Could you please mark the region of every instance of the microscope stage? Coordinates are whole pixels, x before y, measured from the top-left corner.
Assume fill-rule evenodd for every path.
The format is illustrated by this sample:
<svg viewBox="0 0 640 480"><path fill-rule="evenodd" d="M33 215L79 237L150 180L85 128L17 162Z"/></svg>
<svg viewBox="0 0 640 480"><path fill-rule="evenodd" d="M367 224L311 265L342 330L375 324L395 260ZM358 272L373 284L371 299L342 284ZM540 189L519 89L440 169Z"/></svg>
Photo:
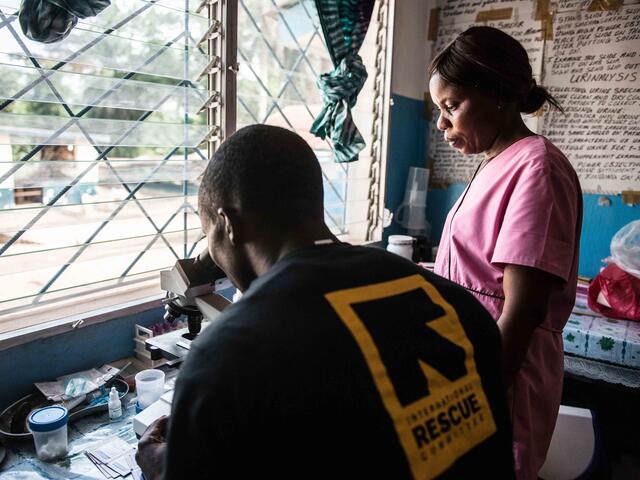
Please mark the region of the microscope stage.
<svg viewBox="0 0 640 480"><path fill-rule="evenodd" d="M163 357L169 360L181 359L189 353L191 342L191 340L183 337L184 334L188 334L188 328L184 328L164 334L149 338L145 343L148 350L152 347L157 347L160 351ZM208 326L211 322L203 322L201 328L201 332Z"/></svg>
<svg viewBox="0 0 640 480"><path fill-rule="evenodd" d="M182 339L177 341L176 344L179 347L183 348L187 350L190 350L192 340L183 337Z"/></svg>

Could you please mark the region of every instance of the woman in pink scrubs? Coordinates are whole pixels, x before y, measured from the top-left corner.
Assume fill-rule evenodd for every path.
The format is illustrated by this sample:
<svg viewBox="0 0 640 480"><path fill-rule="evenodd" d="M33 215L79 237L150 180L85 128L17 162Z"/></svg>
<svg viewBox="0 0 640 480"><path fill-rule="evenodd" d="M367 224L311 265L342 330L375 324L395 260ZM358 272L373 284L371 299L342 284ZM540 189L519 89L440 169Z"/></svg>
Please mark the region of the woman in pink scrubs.
<svg viewBox="0 0 640 480"><path fill-rule="evenodd" d="M545 138L530 131L522 120L521 113L534 113L548 101L551 107L561 109L556 100L534 80L526 51L516 40L499 30L489 27L472 27L461 34L434 59L430 68L430 94L439 111L437 126L450 146L465 154L484 154L469 185L448 214L436 259L435 272L467 288L486 308L497 322L503 338L503 375L509 394L513 426L513 440L517 479L535 480L547 453L560 404L563 375L563 346L561 333L574 304L582 213L582 194L576 173L564 155Z"/></svg>

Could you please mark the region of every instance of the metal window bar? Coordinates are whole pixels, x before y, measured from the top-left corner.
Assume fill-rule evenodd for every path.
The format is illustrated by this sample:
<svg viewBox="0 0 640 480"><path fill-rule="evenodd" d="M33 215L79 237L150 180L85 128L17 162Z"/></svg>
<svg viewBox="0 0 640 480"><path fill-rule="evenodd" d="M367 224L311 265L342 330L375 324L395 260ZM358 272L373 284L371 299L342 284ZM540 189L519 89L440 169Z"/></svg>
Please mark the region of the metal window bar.
<svg viewBox="0 0 640 480"><path fill-rule="evenodd" d="M305 0L301 0L297 3L301 5L314 29L314 33L311 37L307 45L304 49L300 46L295 35L286 19L282 14L277 4L272 0L270 1L276 9L278 14L301 54L295 64L291 69L292 73L297 68L299 61L304 60L308 66L314 78L318 78L319 75L313 67L306 54L316 35L326 48L323 35L321 33L318 25L306 7ZM249 10L241 0L241 4L249 19L267 48L282 70L287 71L281 62L270 43L268 42L254 17ZM293 75L287 75L287 79L281 89L283 94L290 83L299 98L303 103L312 120L316 119L305 102L305 98L301 93L293 81ZM277 99L282 98L279 94L276 100L265 117L265 121L277 106ZM339 164L345 174L347 173L348 166L344 164ZM325 141L332 151L332 146L328 140ZM342 203L346 203L345 199Z"/></svg>
<svg viewBox="0 0 640 480"><path fill-rule="evenodd" d="M130 15L111 27L105 30L97 37L60 62L51 67L51 71L47 75L53 75L53 73L69 63L105 39L110 34L128 23L145 11L153 6L159 0L149 0L149 2L139 9L135 11ZM18 92L13 100L8 100L0 104L0 111L4 109L11 103L19 98L23 94L37 84L45 80L42 77L28 85L20 92ZM0 19L3 23L0 24L0 29L8 25L18 18L19 11L15 12L8 18L2 13L2 9L0 7Z"/></svg>
<svg viewBox="0 0 640 480"><path fill-rule="evenodd" d="M290 74L285 73L285 79L276 96L274 96L250 63L248 58L242 50L238 48L238 53L262 90L272 102L261 123L265 122L274 111L278 111L288 126L294 130L293 124L280 106L279 101L290 84L312 121L315 116L308 107L306 99L295 83L293 72L304 59L314 78L318 75L307 56L307 52L316 36L322 40L322 36L319 33L318 28L303 2L301 1L304 11L311 21L314 31L306 45L302 48L291 27L277 5L272 2L280 18L300 53L293 66ZM341 193L323 169L322 173L324 180L338 198L343 206L341 220L337 219L329 210L325 208L325 213L330 220L341 233L345 233L347 193L346 184ZM283 72L287 70L271 44L266 37L259 24L243 0L240 0L240 5L259 37L278 66ZM239 97L238 102L249 114L255 122L259 120L243 100ZM348 175L348 165L338 164L344 174ZM328 149L333 150L330 142L325 139Z"/></svg>
<svg viewBox="0 0 640 480"><path fill-rule="evenodd" d="M187 204L188 190L188 150L184 147L183 152L184 165L183 166L183 180L182 191L184 199L184 204ZM189 38L186 34L184 37L184 49L183 76L184 80L190 78L189 73ZM187 258L187 247L188 239L187 235L188 223L188 212L184 208L183 215L183 258ZM188 128L189 118L188 107L189 99L185 89L185 94L183 99L184 107L184 133L185 139L188 135ZM189 0L184 0L185 4L184 13L184 31L189 32ZM139 255L122 274L123 277L130 271L137 262L151 246L151 242ZM165 224L165 228L169 224L173 217ZM157 237L154 237L154 244ZM169 249L173 252L172 248Z"/></svg>
<svg viewBox="0 0 640 480"><path fill-rule="evenodd" d="M45 293L53 283L66 269L76 259L80 256L86 247L78 250L69 262L65 264L43 288L40 293ZM71 117L75 116L73 112L62 97L50 80L46 79L46 83L65 110ZM114 174L122 186L131 194L131 189L122 179L117 171L105 155L104 159L105 163ZM162 234L151 217L137 199L133 196L133 200L156 231L160 234ZM101 149L96 145L94 141L81 125L77 126L93 146L99 155L103 153ZM9 26L10 31L14 34L18 43L23 50L28 53L26 46L17 36L13 28ZM31 57L31 61L42 76L44 72L36 59ZM108 222L105 222L89 239L85 244L88 245ZM170 243L162 236L163 240L171 252L178 258ZM166 96L152 111L157 110L170 96ZM188 113L185 113L185 126L188 121ZM186 154L187 149L184 149L185 153L185 168L187 159ZM124 136L116 142L120 143ZM185 241L185 255L186 253L186 239ZM185 232L186 230L186 217L185 219ZM185 131L185 137L189 134ZM186 74L184 78L189 78ZM188 101L188 95L185 100Z"/></svg>
<svg viewBox="0 0 640 480"><path fill-rule="evenodd" d="M282 71L286 71L285 66L278 57L270 43L266 38L261 28L243 1L241 0L240 4L242 5L244 11L263 42ZM264 120L260 123L264 123L273 111L278 108L277 99L281 98L288 85L290 84L302 102L306 99L304 97L296 86L292 81L292 75L287 75L287 79L281 88L279 93L269 110L264 117ZM296 61L294 65L291 69L292 73L296 69L302 59L306 58L306 53L317 33L314 32L305 48L301 50L301 54ZM304 104L312 119L314 117L312 112L309 110L307 105ZM244 55L240 52L247 64L249 63ZM260 82L260 79L257 75L256 77ZM255 74L252 68L252 72Z"/></svg>
<svg viewBox="0 0 640 480"><path fill-rule="evenodd" d="M47 213L48 209L53 205L74 185L100 161L106 159L106 155L118 145L131 131L128 131L118 139L113 146L109 147L106 151L102 152L94 145L98 152L98 156L93 163L71 182L50 202L22 229L8 241L5 244L0 250L0 256L43 216ZM39 145L19 160L16 165L0 178L0 183L16 172L25 165L25 162L31 159L43 148L46 143L60 135L74 125L77 125L78 118L83 116L95 107L89 106L84 108L78 114L74 114L64 100L49 81L45 79L49 87L54 93L67 113L70 115L70 121ZM171 96L166 96L153 110L143 113L138 119L139 123L143 121L147 118ZM112 93L124 84L124 79L115 85L111 89L100 96L99 99L103 99ZM28 48L21 42L13 28L9 26L10 30L21 47L28 53ZM46 75L39 66L37 60L31 56L30 57L44 78ZM152 61L156 54L152 59L148 59L146 63ZM88 138L91 144L93 144L92 139ZM128 73L126 78L131 78ZM184 35L180 33L180 38ZM34 80L33 85L37 84Z"/></svg>
<svg viewBox="0 0 640 480"><path fill-rule="evenodd" d="M239 48L238 52L249 69L253 74L261 87L270 98L272 94L268 88L264 83L258 74L251 65L248 59ZM344 205L345 201L343 197L339 192L323 170L321 170L323 177L331 188L332 190L339 198ZM294 131L294 127L293 125L278 103L274 101L274 105L289 127ZM329 217L336 227L340 228L340 222L336 220L326 208L324 208L325 214ZM246 104L243 101L242 105L247 108Z"/></svg>
<svg viewBox="0 0 640 480"><path fill-rule="evenodd" d="M327 48L327 46L323 36L319 22L314 21L317 20L312 16L307 8L304 0L300 2L300 3L306 15L309 19L314 29L314 34L317 35L324 47ZM346 205L348 201L348 195L349 191L346 184L344 190L345 201L344 203L345 207L343 209L343 218L342 229L343 233L346 232L347 226L347 212ZM341 164L340 165L344 173L348 177L350 168L349 164Z"/></svg>
<svg viewBox="0 0 640 480"><path fill-rule="evenodd" d="M319 73L316 71L303 50L289 24L274 0L271 0L272 5L277 9L278 14L297 47L302 52L302 56L315 78L319 78ZM348 170L348 165L340 163L340 166L346 175ZM314 35L317 33L322 40L323 36L319 34L316 24L311 20L315 30ZM343 211L343 225L346 220L346 207ZM301 0L300 3L307 14L308 13L304 4L304 0ZM346 205L346 191L342 202ZM309 110L309 112L314 119L314 117ZM344 231L340 232L344 234Z"/></svg>
<svg viewBox="0 0 640 480"><path fill-rule="evenodd" d="M11 24L17 17L17 11L7 16L0 10L0 28L8 28L27 57L38 70L40 77L9 99L0 104L0 111L6 108L35 86L44 81L58 100L60 104L70 117L70 121L52 135L58 136L75 124L81 131L99 155L84 170L66 185L22 228L0 248L0 257L27 231L32 227L75 185L92 169L100 162L105 163L127 192L127 196L74 253L49 280L35 297L33 303L37 302L51 287L67 268L75 262L92 242L101 230L113 220L129 201L133 200L156 232L152 240L136 257L119 277L124 278L133 267L158 239L162 238L166 245L176 258L179 258L172 246L164 237L163 232L175 217L183 210L185 216L183 226L185 231L183 255L187 256L192 253L199 240L187 249L187 217L189 210L195 213L195 209L187 202L188 182L183 182L183 205L159 228L138 200L135 195L172 156L180 148L175 146L145 178L132 188L122 179L117 170L109 161L108 155L129 134L165 102L166 97L152 110L142 113L134 124L113 144L103 150L97 146L91 137L78 123L78 119L92 110L94 106L87 106L75 114L48 78L55 72L94 46L113 32L155 4L158 0L149 0L145 5L115 25L103 31L101 35L85 45L68 57L54 65L49 71L45 71L16 33ZM197 88L189 79L188 51L190 47L189 42L195 43L188 29L190 0L185 0L185 29L180 35L165 44L163 48L145 61L145 65L151 62L183 37L185 53L184 78L180 85ZM44 143L37 146L19 160L16 166L2 176L0 183L16 173L24 164L35 156L43 147ZM135 75L135 71L127 73L110 89L90 103L99 105L100 101L112 94L129 79ZM221 1L209 0L209 19L226 12ZM212 111L221 111L220 105L212 104L209 108L208 120L214 127L219 118L211 115ZM214 81L209 74L209 85L221 86L221 79L226 79L226 74L213 74ZM209 52L214 52L226 43L217 39L209 42ZM235 111L224 117L232 131L235 117ZM188 109L185 109L184 126L189 123ZM189 149L184 147L183 158L186 164ZM204 159L204 155L196 147L195 152ZM231 32L235 32L235 27L230 24ZM189 98L185 95L186 103Z"/></svg>
<svg viewBox="0 0 640 480"><path fill-rule="evenodd" d="M83 117L95 108L94 106L86 106L76 114L70 115L70 120L68 122L24 156L17 163L17 165L0 177L0 184L8 178L21 168L24 163L41 151L44 146L72 127L78 124L78 119ZM118 90L125 82L136 74L134 71L129 72L108 90L91 101L92 104L100 102ZM142 66L150 63L156 59L167 48L178 41L185 33L181 33L180 35L165 44L163 48L157 52L151 57L145 60ZM51 84L46 78L54 73L40 71L41 79L31 82L32 87L45 80L51 89ZM6 101L0 104L0 111L6 108L24 94L26 90L14 95L15 99ZM16 39L27 52L28 50L19 39L13 28L11 30ZM61 102L62 108L69 109L65 102ZM33 60L37 62L33 57L29 57ZM184 85L183 82L178 85ZM2 13L0 10L0 17ZM59 68L63 66L62 63Z"/></svg>

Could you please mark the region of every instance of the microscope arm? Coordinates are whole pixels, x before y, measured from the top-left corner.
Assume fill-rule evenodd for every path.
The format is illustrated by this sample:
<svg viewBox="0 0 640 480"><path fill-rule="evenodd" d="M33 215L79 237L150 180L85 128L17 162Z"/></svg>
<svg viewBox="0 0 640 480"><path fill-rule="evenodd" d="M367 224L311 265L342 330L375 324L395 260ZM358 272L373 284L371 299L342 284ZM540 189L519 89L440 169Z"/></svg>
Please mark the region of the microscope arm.
<svg viewBox="0 0 640 480"><path fill-rule="evenodd" d="M194 301L197 307L203 315L205 319L211 321L215 319L231 302L222 296L215 293L207 294L195 298Z"/></svg>

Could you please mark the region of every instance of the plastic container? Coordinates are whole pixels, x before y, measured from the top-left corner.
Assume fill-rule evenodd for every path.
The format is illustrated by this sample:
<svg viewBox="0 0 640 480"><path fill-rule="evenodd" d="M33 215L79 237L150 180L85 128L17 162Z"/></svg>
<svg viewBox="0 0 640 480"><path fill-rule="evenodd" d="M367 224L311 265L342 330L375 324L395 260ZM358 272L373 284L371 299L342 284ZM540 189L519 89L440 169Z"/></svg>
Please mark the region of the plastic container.
<svg viewBox="0 0 640 480"><path fill-rule="evenodd" d="M142 410L146 408L160 398L164 392L165 375L163 371L156 369L148 369L140 372L135 376L135 381L138 407Z"/></svg>
<svg viewBox="0 0 640 480"><path fill-rule="evenodd" d="M640 219L629 223L620 229L612 238L610 247L613 261L619 267L626 272L640 279Z"/></svg>
<svg viewBox="0 0 640 480"><path fill-rule="evenodd" d="M395 212L395 218L398 223L407 229L407 233L411 236L423 236L429 238L431 231L431 227L426 218L426 210L429 176L429 170L418 167L410 167L408 174L404 199L402 203Z"/></svg>
<svg viewBox="0 0 640 480"><path fill-rule="evenodd" d="M413 255L413 250L414 238L410 236L402 235L390 235L388 241L387 251L391 252L404 257L412 261Z"/></svg>
<svg viewBox="0 0 640 480"><path fill-rule="evenodd" d="M119 396L118 392L115 387L112 387L109 394L108 407L109 419L114 420L119 419L122 415L122 405Z"/></svg>
<svg viewBox="0 0 640 480"><path fill-rule="evenodd" d="M69 416L66 408L60 405L54 405L35 410L28 416L28 426L33 435L36 451L38 458L44 461L50 461L65 457L68 449L67 426Z"/></svg>

